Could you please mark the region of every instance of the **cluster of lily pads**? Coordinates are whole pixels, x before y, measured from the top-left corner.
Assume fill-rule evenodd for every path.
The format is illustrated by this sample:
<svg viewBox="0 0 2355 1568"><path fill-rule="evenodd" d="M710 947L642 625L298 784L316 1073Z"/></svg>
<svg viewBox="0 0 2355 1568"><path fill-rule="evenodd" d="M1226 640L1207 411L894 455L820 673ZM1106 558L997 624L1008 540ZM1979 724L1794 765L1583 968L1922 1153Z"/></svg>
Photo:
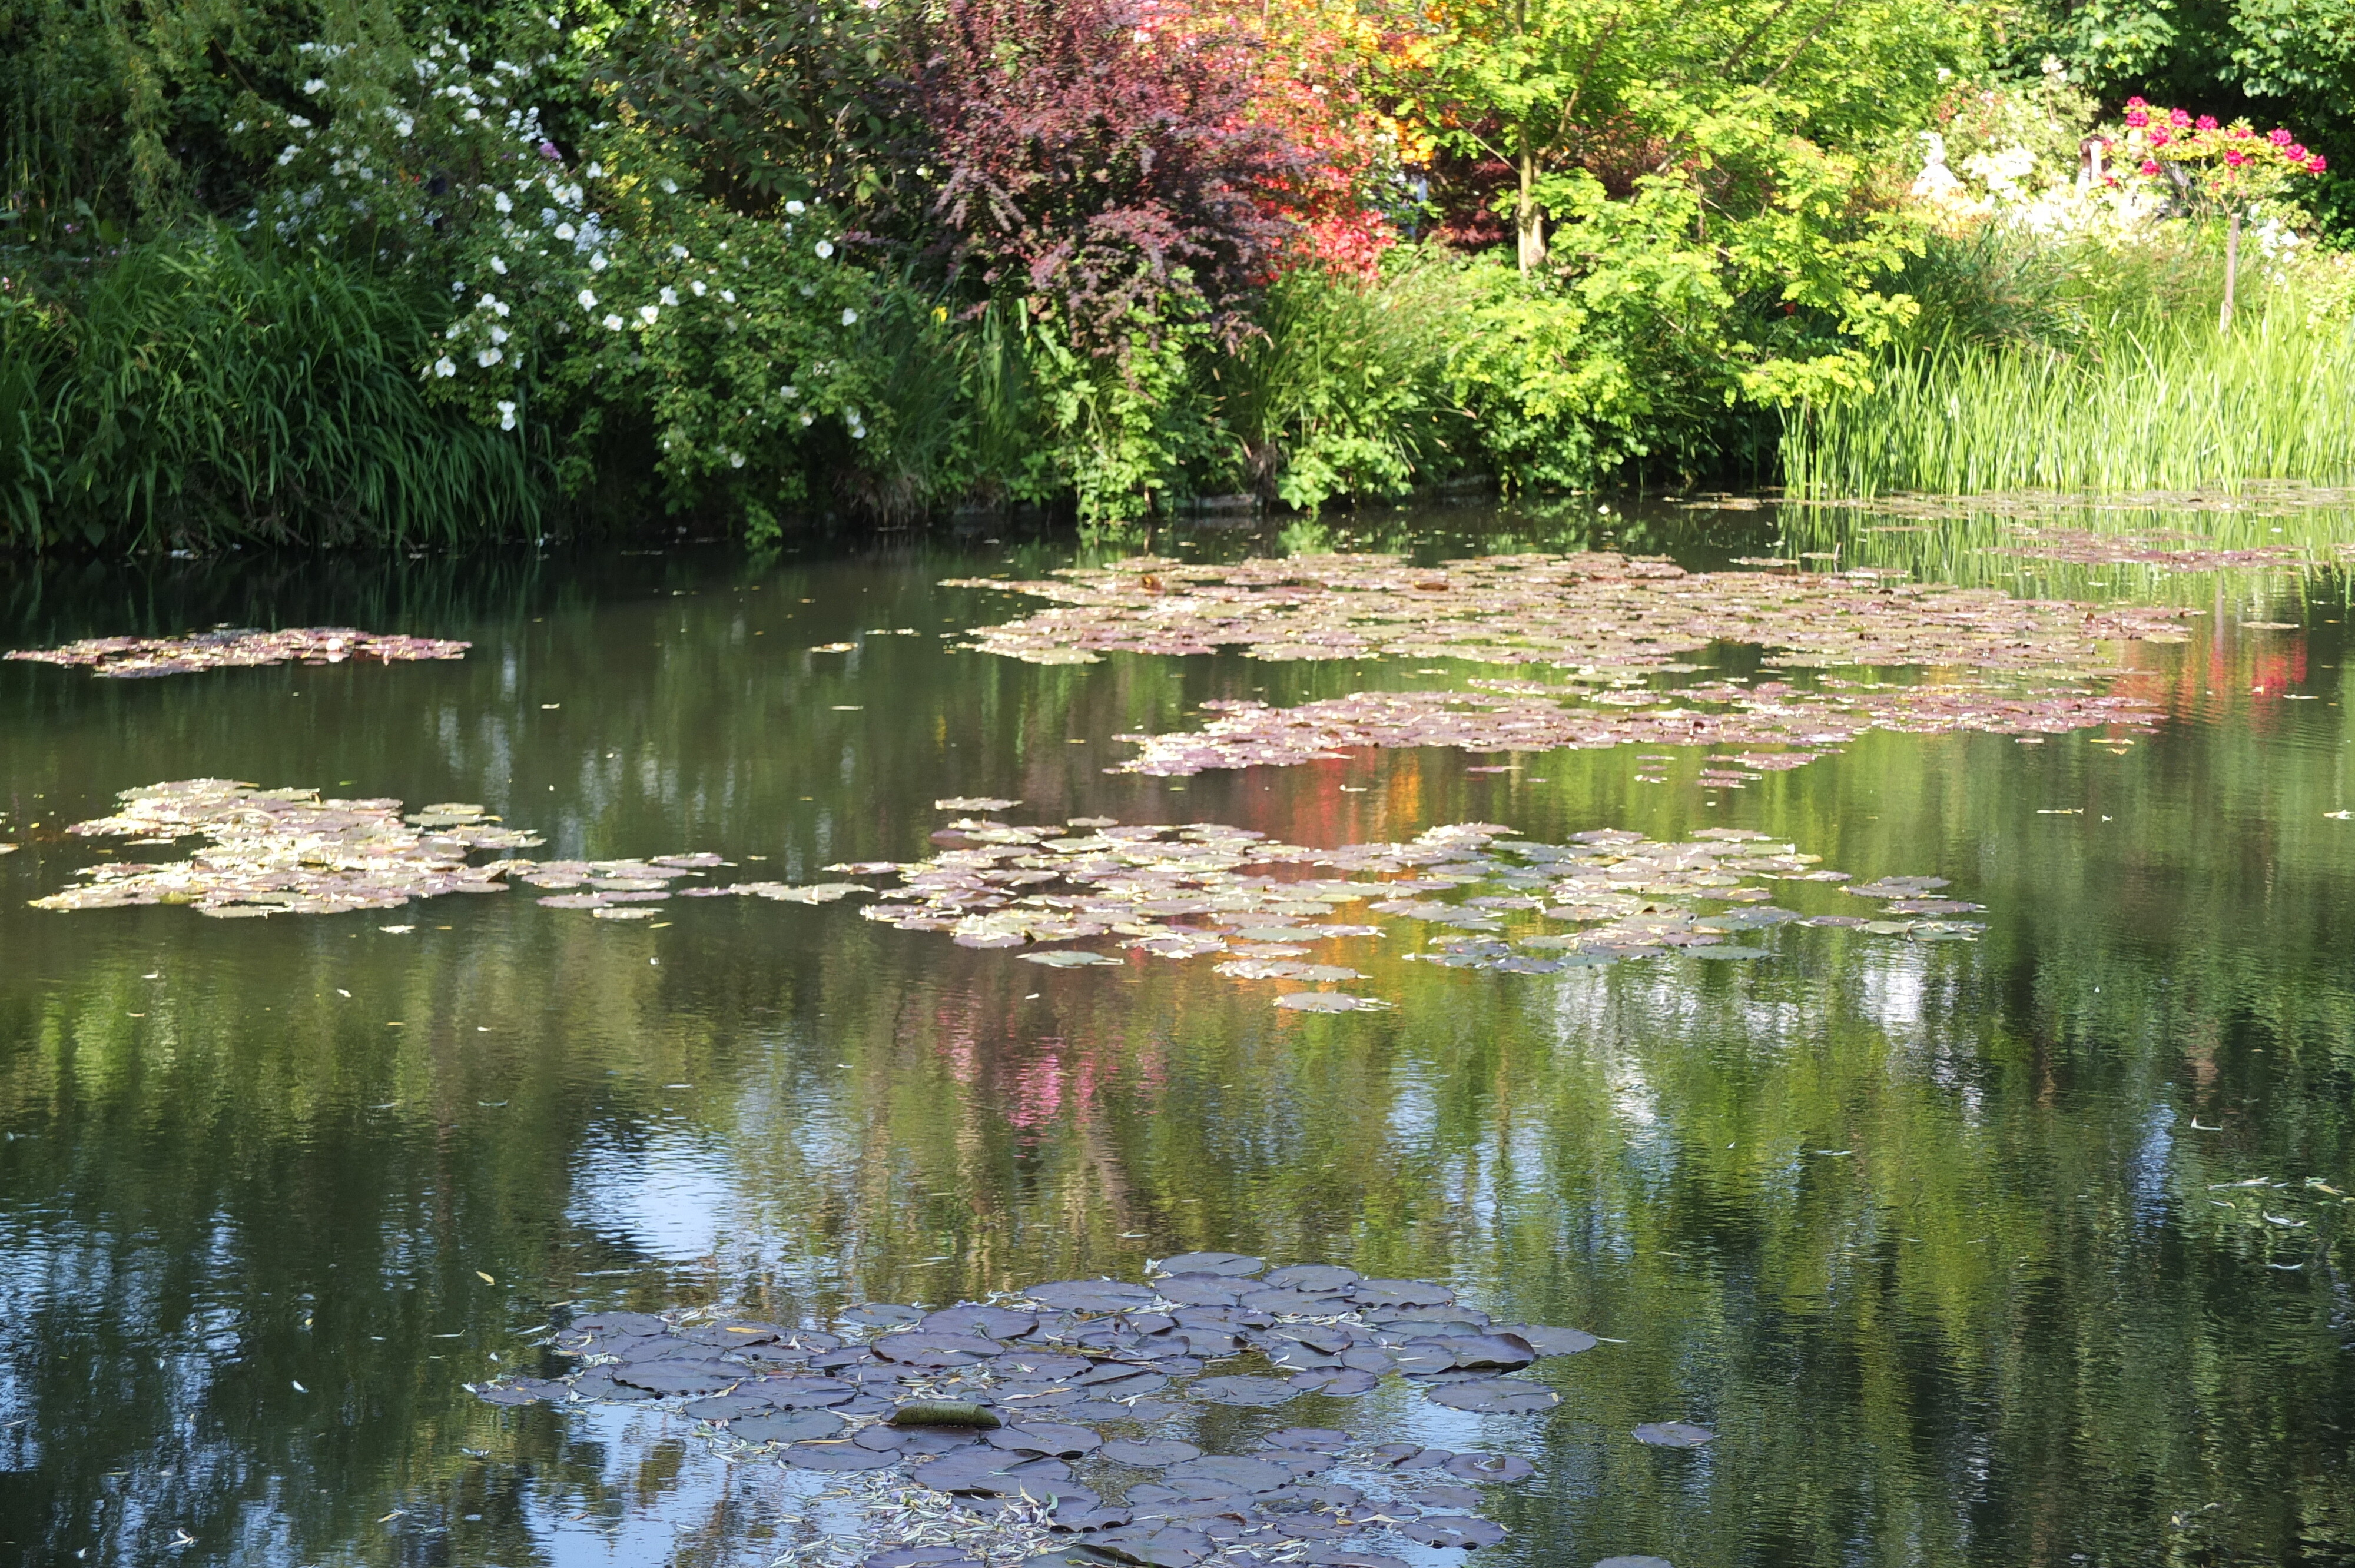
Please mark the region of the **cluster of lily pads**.
<svg viewBox="0 0 2355 1568"><path fill-rule="evenodd" d="M468 863L476 852L535 847L543 841L527 832L506 828L476 804L440 804L404 817L397 799L322 800L314 789L262 789L232 780L201 779L164 783L122 792L123 809L113 816L76 823L65 831L79 837L123 837L140 846L169 846L192 837L202 841L184 861L104 863L81 869L84 885L32 902L36 907L69 911L162 904L188 905L215 918L392 908L414 899L452 893L500 893L507 872L533 862Z"/></svg>
<svg viewBox="0 0 2355 1568"><path fill-rule="evenodd" d="M1189 655L1236 646L1255 660L1448 658L1487 663L1554 665L1591 672L1691 670L1678 658L1720 641L1764 646L1773 666L1949 666L1986 672L2099 674L2118 669L2110 643L2187 641L2178 609L2031 601L1993 590L1909 583L1896 571L1689 573L1668 561L1600 553L1487 556L1420 567L1394 555L1324 555L1203 566L1149 556L1060 570L1048 579L957 579L947 586L996 588L1053 601L1055 608L971 632L969 647L1035 663L1090 663L1109 651Z"/></svg>
<svg viewBox="0 0 2355 1568"><path fill-rule="evenodd" d="M192 836L205 841L184 861L104 863L81 869L82 885L33 902L61 911L180 903L217 917L376 910L448 893L495 893L517 884L552 890L540 903L617 921L648 918L671 896L746 896L810 905L870 895L862 915L901 929L948 933L961 947L1028 949L1020 957L1051 968L1119 964L1121 949L1178 959L1217 955L1228 978L1326 985L1367 978L1352 967L1308 960L1321 943L1388 935L1390 921L1412 920L1441 928L1424 957L1446 965L1535 974L1683 951L1705 958L1755 959L1768 953L1728 938L1792 922L1935 941L1975 936L1977 905L1932 895L1943 880L1900 876L1859 885L1790 844L1750 830L1708 829L1675 844L1615 829L1582 832L1558 845L1518 839L1497 823L1433 826L1412 841L1310 848L1217 823L1125 825L1097 816L1038 826L964 815L933 836L939 852L922 861L847 863L826 868L841 876L894 879L793 885L766 881L678 885L730 863L709 852L614 860L467 859L541 842L470 804L442 804L403 816L399 800L321 799L316 792L197 779L124 791L118 814L73 825L68 832L163 847ZM1879 916L1802 914L1770 904L1769 880L1833 885L1885 902ZM1325 990L1283 991L1275 1005L1306 1012L1381 1008L1377 999ZM937 803L943 809L1007 810L1019 801L964 798ZM1384 923L1339 917L1355 905Z"/></svg>
<svg viewBox="0 0 2355 1568"><path fill-rule="evenodd" d="M173 638L117 637L82 640L48 650L18 650L0 654L0 659L85 668L102 678L146 678L228 668L245 668L298 662L308 665L328 665L353 660L372 660L386 662L462 659L472 645L465 641L367 632L346 628L298 628L272 631L246 629L225 630Z"/></svg>
<svg viewBox="0 0 2355 1568"><path fill-rule="evenodd" d="M2296 564L2305 558L2306 551L2282 545L2224 549L2204 546L2192 535L2177 531L2149 530L2115 534L2083 528L2021 526L2013 530L2013 540L1990 552L2017 557L2081 565L2141 565L2184 572L2275 567Z"/></svg>
<svg viewBox="0 0 2355 1568"><path fill-rule="evenodd" d="M859 1505L859 1537L824 1543L828 1560L880 1568L975 1568L1065 1551L1072 1563L1403 1568L1396 1543L1465 1551L1502 1541L1506 1531L1478 1514L1482 1486L1518 1483L1535 1469L1519 1453L1453 1452L1413 1442L1375 1442L1332 1426L1291 1424L1392 1383L1448 1409L1490 1416L1539 1417L1561 1402L1552 1388L1516 1374L1543 1358L1586 1352L1600 1341L1583 1330L1496 1321L1430 1281L1366 1278L1345 1267L1311 1264L1268 1270L1263 1258L1200 1251L1162 1260L1144 1284L1103 1278L1055 1281L929 1312L900 1304L858 1306L824 1330L699 1312L603 1312L571 1320L548 1347L578 1365L559 1377L505 1376L474 1387L496 1404L655 1404L693 1419L731 1455L835 1476ZM1637 1442L1668 1448L1700 1446L1715 1436L1704 1426L1669 1420L1634 1429Z"/></svg>
<svg viewBox="0 0 2355 1568"><path fill-rule="evenodd" d="M1368 915L1440 927L1425 957L1449 966L1537 974L1684 951L1701 958L1757 959L1769 953L1728 938L1791 923L1929 940L1969 938L1981 927L1949 916L1980 912L1981 906L1932 895L1943 879L1896 876L1843 890L1885 902L1879 916L1806 915L1774 906L1762 880L1849 885L1849 874L1753 830L1709 829L1674 844L1620 829L1581 832L1561 845L1529 842L1494 823L1434 826L1412 841L1319 849L1280 842L1251 831L1216 824L1124 826L1099 817L1041 827L966 816L935 837L944 849L926 861L889 868L899 879L861 914L903 929L947 932L959 945L997 949L1092 941L1170 959L1220 956L1218 972L1237 979L1339 983L1366 978L1343 965L1303 961L1324 941L1385 935L1385 925L1335 917L1355 904ZM1298 1011L1348 1011L1384 1005L1374 999L1323 990L1280 994L1276 1005ZM1057 946L1020 956L1054 968L1121 962L1102 948ZM868 864L829 869L865 873L885 868Z"/></svg>
<svg viewBox="0 0 2355 1568"><path fill-rule="evenodd" d="M1450 747L1478 753L1609 747L1630 745L1756 747L1722 759L1739 765L1734 779L1801 767L1868 730L2049 735L2111 726L2147 731L2159 710L2147 699L2050 687L2013 693L1955 684L1803 693L1777 681L1750 686L1721 681L1673 690L1629 689L1589 691L1505 682L1474 682L1472 692L1366 692L1283 708L1251 700L1212 700L1201 706L1215 716L1199 731L1116 736L1143 748L1139 756L1106 771L1183 777L1209 768L1291 765L1345 758L1351 747Z"/></svg>

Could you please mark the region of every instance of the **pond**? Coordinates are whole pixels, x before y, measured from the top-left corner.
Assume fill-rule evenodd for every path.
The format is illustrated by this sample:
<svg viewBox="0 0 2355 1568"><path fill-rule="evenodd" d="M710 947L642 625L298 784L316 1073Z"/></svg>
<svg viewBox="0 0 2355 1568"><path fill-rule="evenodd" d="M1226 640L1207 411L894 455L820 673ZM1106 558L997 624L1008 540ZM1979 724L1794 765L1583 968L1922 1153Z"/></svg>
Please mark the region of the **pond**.
<svg viewBox="0 0 2355 1568"><path fill-rule="evenodd" d="M497 1391L575 1371L559 1330L616 1310L837 1330L861 1303L941 1306L1221 1250L1441 1286L1485 1323L1582 1329L1599 1341L1516 1372L1559 1402L1420 1399L1407 1383L1164 1413L1103 1436L1244 1455L1279 1427L1529 1460L1526 1479L1443 1476L1507 1532L1470 1563L1746 1565L2355 1563L2355 1314L2340 1246L2355 1201L2355 796L2344 690L2346 510L1957 515L1727 503L1399 513L1286 528L1179 526L1111 543L975 528L744 560L710 546L517 559L177 562L0 574L6 648L214 627L335 625L471 642L463 659L263 665L126 681L30 662L0 663L0 1563L517 1564L854 1563L889 1541L844 1481L749 1456L673 1399L502 1403ZM1929 724L1912 691L1970 675L1986 614L1885 668L1781 662L1718 635L1586 669L1470 662L1431 649L1443 610L1320 658L1121 652L1064 663L1081 636L967 637L1051 607L1009 583L1151 550L1173 562L1119 614L1159 615L1197 567L1321 550L1393 552L1424 573L1474 555L1609 550L1711 570L1772 558L1875 592L1940 582L2091 603L2034 634L2073 637L2068 701ZM420 830L537 838L471 856L640 862L378 907L218 920L188 906L31 907L191 850L66 832L151 784L208 779L444 810ZM1627 744L1516 750L1342 744L1249 768L1183 738L1270 706L1417 691L1535 702ZM1679 737L1690 687L1767 728ZM1374 1531L1369 1550L1442 1568L1465 1549ZM1463 624L1508 641L1537 622L1476 605ZM1179 736L1163 772L1126 736Z"/></svg>

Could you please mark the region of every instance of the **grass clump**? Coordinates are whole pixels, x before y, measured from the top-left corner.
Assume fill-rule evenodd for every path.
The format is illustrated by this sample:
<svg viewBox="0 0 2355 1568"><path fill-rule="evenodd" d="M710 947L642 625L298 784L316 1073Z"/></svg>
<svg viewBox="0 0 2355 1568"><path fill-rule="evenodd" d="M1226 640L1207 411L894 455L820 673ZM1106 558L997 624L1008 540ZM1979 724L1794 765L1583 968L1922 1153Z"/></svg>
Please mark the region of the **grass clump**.
<svg viewBox="0 0 2355 1568"><path fill-rule="evenodd" d="M0 299L0 546L36 550L64 545L209 548L238 543L435 545L538 534L541 491L520 438L428 406L418 382L437 323L432 302L344 261L251 248L210 229L130 248L111 264L58 288L13 290Z"/></svg>

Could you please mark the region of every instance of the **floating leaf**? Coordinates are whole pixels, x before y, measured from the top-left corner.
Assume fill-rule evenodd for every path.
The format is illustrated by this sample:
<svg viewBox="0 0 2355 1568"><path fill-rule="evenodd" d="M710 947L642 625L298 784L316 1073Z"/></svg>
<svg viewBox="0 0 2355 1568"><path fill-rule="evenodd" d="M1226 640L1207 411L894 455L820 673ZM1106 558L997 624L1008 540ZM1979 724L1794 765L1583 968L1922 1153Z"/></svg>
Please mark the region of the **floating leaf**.
<svg viewBox="0 0 2355 1568"><path fill-rule="evenodd" d="M1199 1273L1224 1277L1247 1277L1260 1273L1265 1266L1264 1259L1252 1255L1222 1252L1190 1252L1162 1259L1151 1269L1155 1275L1165 1276Z"/></svg>
<svg viewBox="0 0 2355 1568"><path fill-rule="evenodd" d="M1712 1440L1717 1435L1710 1429L1682 1422L1646 1423L1636 1428L1634 1434L1637 1440L1652 1446L1686 1448L1700 1446Z"/></svg>
<svg viewBox="0 0 2355 1568"><path fill-rule="evenodd" d="M1404 1521L1397 1527L1400 1534L1422 1545L1444 1548L1475 1548L1494 1544L1505 1539L1507 1531L1489 1520L1465 1516L1439 1515Z"/></svg>
<svg viewBox="0 0 2355 1568"><path fill-rule="evenodd" d="M1433 1403L1477 1414L1529 1414L1550 1409L1560 1403L1560 1396L1550 1389L1517 1379L1497 1378L1451 1383L1433 1390L1428 1396Z"/></svg>
<svg viewBox="0 0 2355 1568"><path fill-rule="evenodd" d="M1193 1393L1215 1404L1252 1406L1268 1406L1288 1402L1301 1392L1286 1383L1270 1378L1250 1375L1234 1375L1205 1378L1193 1385Z"/></svg>
<svg viewBox="0 0 2355 1568"><path fill-rule="evenodd" d="M1120 966L1120 959L1099 953L1067 950L1027 953L1019 955L1025 960L1050 967L1066 968L1094 966Z"/></svg>
<svg viewBox="0 0 2355 1568"><path fill-rule="evenodd" d="M1336 1012L1385 1010L1389 1004L1378 1000L1335 992L1295 992L1275 998L1275 1006L1294 1011L1319 1012Z"/></svg>
<svg viewBox="0 0 2355 1568"><path fill-rule="evenodd" d="M977 797L955 797L934 800L935 810L946 810L995 812L1009 809L1022 803L1017 800Z"/></svg>

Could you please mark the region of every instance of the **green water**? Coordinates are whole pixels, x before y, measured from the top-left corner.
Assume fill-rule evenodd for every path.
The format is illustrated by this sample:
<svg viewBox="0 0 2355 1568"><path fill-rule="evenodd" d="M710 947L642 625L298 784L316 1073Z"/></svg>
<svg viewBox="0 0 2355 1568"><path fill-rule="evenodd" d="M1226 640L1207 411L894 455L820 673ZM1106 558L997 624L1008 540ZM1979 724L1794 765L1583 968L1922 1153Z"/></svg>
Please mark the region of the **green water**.
<svg viewBox="0 0 2355 1568"><path fill-rule="evenodd" d="M214 625L334 623L473 640L463 663L232 672L135 683L0 663L0 1563L766 1564L797 1537L769 1467L722 1466L684 1422L638 1411L491 1408L462 1385L539 1361L535 1332L563 1310L723 1301L790 1320L863 1299L936 1301L1212 1246L1444 1280L1500 1317L1584 1327L1617 1341L1535 1369L1563 1400L1544 1417L1480 1417L1367 1403L1359 1425L1529 1454L1540 1472L1487 1506L1515 1533L1476 1563L1560 1564L1648 1551L1686 1568L1741 1565L2355 1563L2355 1317L2344 1241L2355 1183L2355 824L2341 680L2347 583L2335 573L2054 568L2085 592L2201 604L2192 643L2137 650L2131 685L2168 711L2134 746L1883 735L1740 791L1637 783L1629 751L1558 752L1476 774L1490 759L1433 750L1165 781L1107 774L1123 730L1190 727L1208 696L1305 697L1478 673L1135 657L1048 669L953 652L940 634L1018 608L938 579L1057 565L1079 546L968 535L748 565L710 551L501 561L18 568L0 577L0 644ZM102 854L59 832L135 785L206 775L422 802L478 800L569 856L719 851L749 875L810 881L827 862L925 854L939 795L1020 797L1010 821L1223 821L1317 845L1408 837L1436 822L1494 821L1543 841L1590 829L1758 828L1858 876L1936 874L1989 910L1982 940L1931 947L1785 927L1760 964L1668 959L1530 977L1405 963L1406 932L1337 948L1395 1012L1304 1017L1198 960L1054 971L827 907L689 898L635 926L541 908L521 892L333 917L211 922L180 907L57 915L25 907ZM1783 537L1772 511L1593 519L1411 517L1328 540L1464 550L1609 540L1711 565ZM1278 538L1182 529L1151 542L1177 555L1282 548ZM1721 1436L1692 1453L1636 1445L1638 1422L1705 1421ZM1852 535L1852 552L1942 559L1921 535ZM1815 913L1858 901L1789 884L1777 901Z"/></svg>

